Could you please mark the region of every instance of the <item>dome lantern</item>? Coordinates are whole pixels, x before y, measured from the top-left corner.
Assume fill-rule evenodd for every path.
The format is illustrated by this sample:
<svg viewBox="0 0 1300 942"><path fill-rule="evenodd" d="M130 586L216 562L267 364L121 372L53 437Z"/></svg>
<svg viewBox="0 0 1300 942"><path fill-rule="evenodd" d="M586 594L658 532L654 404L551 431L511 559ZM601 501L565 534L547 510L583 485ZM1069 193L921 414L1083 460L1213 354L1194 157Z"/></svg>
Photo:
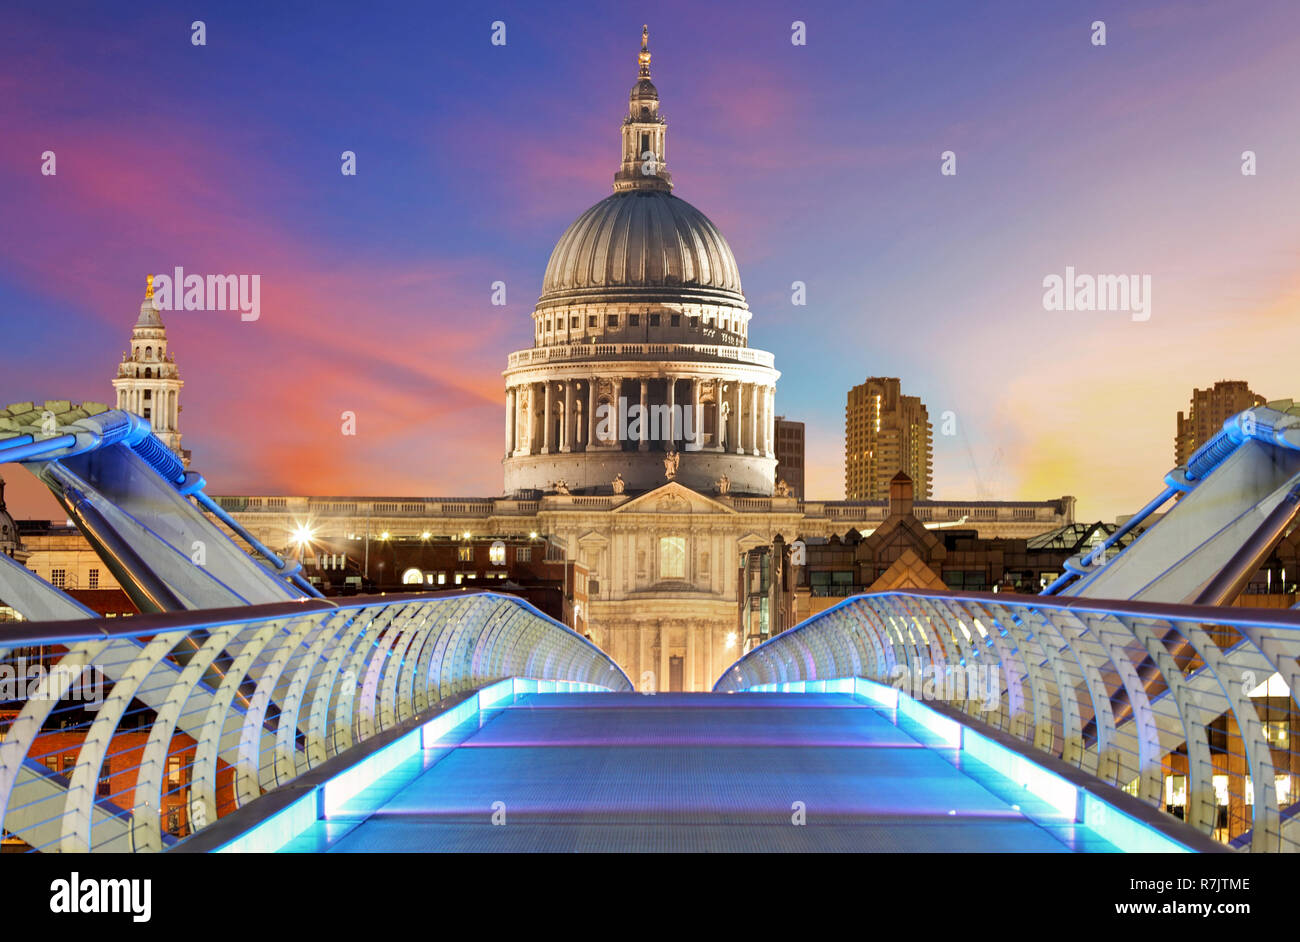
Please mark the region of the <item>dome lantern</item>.
<svg viewBox="0 0 1300 942"><path fill-rule="evenodd" d="M666 168L666 123L659 113L659 96L650 76L651 54L648 49L648 26L643 26L642 44L638 59L638 79L629 96L629 111L624 120L621 132L622 144L622 159L620 168L615 175L614 188L616 192L634 189L671 190L671 176Z"/></svg>

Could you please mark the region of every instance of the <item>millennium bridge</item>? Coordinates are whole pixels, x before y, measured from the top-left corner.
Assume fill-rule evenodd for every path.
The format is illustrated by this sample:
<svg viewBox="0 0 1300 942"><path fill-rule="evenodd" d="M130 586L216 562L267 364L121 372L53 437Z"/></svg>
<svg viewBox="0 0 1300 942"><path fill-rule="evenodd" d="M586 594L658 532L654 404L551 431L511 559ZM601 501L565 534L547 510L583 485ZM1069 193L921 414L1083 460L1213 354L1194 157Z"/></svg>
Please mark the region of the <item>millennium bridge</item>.
<svg viewBox="0 0 1300 942"><path fill-rule="evenodd" d="M16 403L0 413L0 463L20 462L46 484L144 614L106 620L0 553L0 595L24 620L0 626L0 676L7 708L0 722L0 820L6 849L46 852L436 851L1043 851L1274 852L1300 849L1291 739L1300 671L1300 612L1230 605L1300 514L1300 409L1285 401L1243 412L1163 482L1161 492L1102 545L1075 559L1042 595L898 590L851 597L744 654L706 694L639 693L615 663L587 640L513 595L481 592L323 599L299 571L231 519L138 416L94 405Z"/></svg>

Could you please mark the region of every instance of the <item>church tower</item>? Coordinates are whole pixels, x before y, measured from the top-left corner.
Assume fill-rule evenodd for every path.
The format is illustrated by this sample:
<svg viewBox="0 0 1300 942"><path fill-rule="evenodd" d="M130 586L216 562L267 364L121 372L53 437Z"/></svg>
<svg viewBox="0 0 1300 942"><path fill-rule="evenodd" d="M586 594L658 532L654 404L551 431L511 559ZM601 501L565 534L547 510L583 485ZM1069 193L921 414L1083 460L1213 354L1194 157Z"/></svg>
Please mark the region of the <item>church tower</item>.
<svg viewBox="0 0 1300 942"><path fill-rule="evenodd" d="M179 393L183 383L179 378L173 354L168 354L166 332L154 300L153 275L148 275L146 294L133 330L130 351L124 354L113 383L116 394L116 408L132 412L148 420L158 438L181 457L188 467L189 453L181 449L181 434L179 430Z"/></svg>

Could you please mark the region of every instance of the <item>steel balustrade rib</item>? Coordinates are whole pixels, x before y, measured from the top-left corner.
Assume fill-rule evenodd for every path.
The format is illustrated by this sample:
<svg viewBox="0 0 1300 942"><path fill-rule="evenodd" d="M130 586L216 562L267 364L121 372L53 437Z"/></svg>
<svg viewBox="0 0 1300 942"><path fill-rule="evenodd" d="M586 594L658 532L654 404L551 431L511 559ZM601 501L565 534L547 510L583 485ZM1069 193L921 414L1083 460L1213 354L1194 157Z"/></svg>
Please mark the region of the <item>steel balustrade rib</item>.
<svg viewBox="0 0 1300 942"><path fill-rule="evenodd" d="M1166 775L1185 775L1186 793L1181 817L1202 833L1253 851L1300 851L1300 816L1296 812L1294 784L1300 765L1291 742L1271 742L1260 710L1279 710L1251 694L1262 685L1277 698L1278 681L1286 690L1282 722L1290 728L1300 711L1295 692L1300 676L1300 611L986 593L899 590L851 597L751 650L727 669L714 687L716 692L738 692L765 685L859 676L914 692L923 677L944 685L936 695L956 709L1161 810L1166 809ZM982 702L968 681L996 671L984 692L993 702ZM1279 807L1278 775L1291 787L1286 807Z"/></svg>
<svg viewBox="0 0 1300 942"><path fill-rule="evenodd" d="M451 698L509 677L582 682L621 692L633 689L624 673L589 641L516 597L491 593L448 592L395 598L362 598L337 606L313 600L200 611L147 614L131 619L15 623L0 636L0 665L17 683L26 651L40 651L42 667L13 719L0 721L0 821L6 838L38 851L159 851L366 741L430 711ZM102 699L85 707L70 698L88 670L108 679ZM194 756L187 766L176 768L186 754Z"/></svg>

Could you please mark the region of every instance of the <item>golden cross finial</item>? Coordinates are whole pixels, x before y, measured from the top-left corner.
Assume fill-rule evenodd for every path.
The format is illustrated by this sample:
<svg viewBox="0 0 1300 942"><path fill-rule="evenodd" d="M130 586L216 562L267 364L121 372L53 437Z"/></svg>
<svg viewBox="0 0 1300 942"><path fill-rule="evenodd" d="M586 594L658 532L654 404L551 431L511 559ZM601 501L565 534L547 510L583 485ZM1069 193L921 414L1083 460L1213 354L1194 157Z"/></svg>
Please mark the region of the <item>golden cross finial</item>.
<svg viewBox="0 0 1300 942"><path fill-rule="evenodd" d="M155 276L152 274L148 274L147 279L146 300L153 298L154 294L153 282Z"/></svg>
<svg viewBox="0 0 1300 942"><path fill-rule="evenodd" d="M642 46L642 52L648 51L648 25L643 25Z"/></svg>

